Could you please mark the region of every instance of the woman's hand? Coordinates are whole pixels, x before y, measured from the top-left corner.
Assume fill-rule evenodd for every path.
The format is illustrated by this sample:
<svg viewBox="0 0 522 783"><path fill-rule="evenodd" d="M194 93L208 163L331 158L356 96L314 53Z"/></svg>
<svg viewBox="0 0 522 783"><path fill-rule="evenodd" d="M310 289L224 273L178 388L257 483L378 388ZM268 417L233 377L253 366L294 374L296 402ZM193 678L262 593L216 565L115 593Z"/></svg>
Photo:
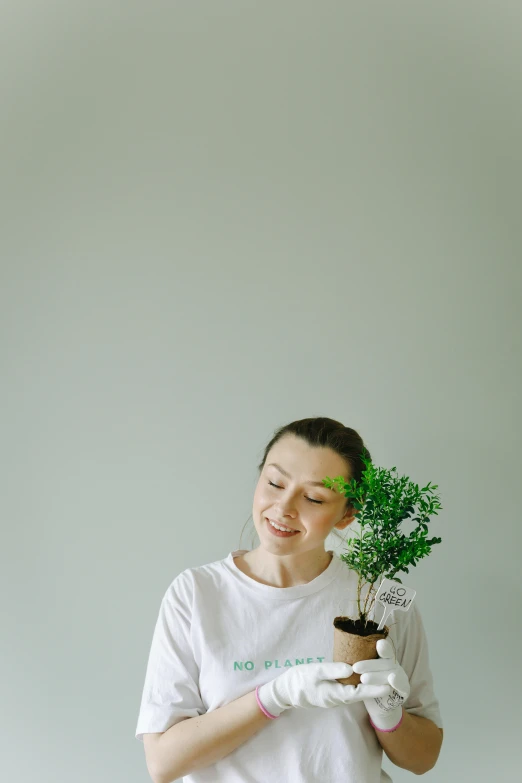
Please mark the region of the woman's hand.
<svg viewBox="0 0 522 783"><path fill-rule="evenodd" d="M410 691L409 679L405 671L396 660L391 642L387 639L377 640L377 651L380 658L360 661L353 664L353 671L361 675L361 684L386 687L386 693L373 698L363 700L369 715L373 727L382 731L390 731L398 727L402 719L402 704L408 698Z"/></svg>
<svg viewBox="0 0 522 783"><path fill-rule="evenodd" d="M372 684L344 685L334 681L338 678L350 677L354 670L350 664L339 662L324 662L299 665L288 669L283 673L256 689L258 700L272 717L278 717L285 710L291 707L309 708L314 707L331 707L388 695L389 688L387 684Z"/></svg>

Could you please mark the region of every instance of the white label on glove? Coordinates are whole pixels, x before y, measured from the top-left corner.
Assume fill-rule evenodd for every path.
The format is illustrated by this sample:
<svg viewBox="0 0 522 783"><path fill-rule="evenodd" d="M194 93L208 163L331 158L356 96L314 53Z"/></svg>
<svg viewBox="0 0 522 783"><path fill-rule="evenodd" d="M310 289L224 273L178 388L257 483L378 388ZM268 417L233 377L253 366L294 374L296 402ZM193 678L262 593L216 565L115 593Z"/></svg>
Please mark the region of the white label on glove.
<svg viewBox="0 0 522 783"><path fill-rule="evenodd" d="M394 610L407 611L410 607L416 594L416 591L390 579L383 579L377 593L377 599L384 607L385 611L377 630L382 630L388 617Z"/></svg>

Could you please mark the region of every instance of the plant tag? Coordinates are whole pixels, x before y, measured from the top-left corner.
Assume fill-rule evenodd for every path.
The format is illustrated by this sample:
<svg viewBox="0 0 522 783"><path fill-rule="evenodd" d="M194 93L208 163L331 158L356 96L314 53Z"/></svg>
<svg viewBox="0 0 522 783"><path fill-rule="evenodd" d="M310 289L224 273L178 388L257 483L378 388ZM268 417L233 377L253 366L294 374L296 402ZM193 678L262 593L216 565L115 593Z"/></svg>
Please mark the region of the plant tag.
<svg viewBox="0 0 522 783"><path fill-rule="evenodd" d="M383 579L377 593L377 599L384 607L385 611L377 630L382 630L388 617L394 610L407 611L410 607L416 594L416 591L390 579Z"/></svg>

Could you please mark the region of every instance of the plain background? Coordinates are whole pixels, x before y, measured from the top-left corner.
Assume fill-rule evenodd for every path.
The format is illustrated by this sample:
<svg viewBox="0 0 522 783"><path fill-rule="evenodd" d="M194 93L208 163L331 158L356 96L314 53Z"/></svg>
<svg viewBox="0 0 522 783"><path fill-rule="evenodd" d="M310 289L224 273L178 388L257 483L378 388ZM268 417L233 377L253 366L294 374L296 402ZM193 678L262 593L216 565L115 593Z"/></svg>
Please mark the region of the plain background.
<svg viewBox="0 0 522 783"><path fill-rule="evenodd" d="M519 469L521 372L522 6L517 2L203 2L16 2L1 5L1 449L2 597L0 750L2 778L18 783L147 782L143 745L133 738L153 630L163 593L179 571L225 557L233 549L252 547L251 505L262 451L276 428L298 418L324 414L358 430L377 462L420 484L438 483L443 508L431 523L444 542L410 574L429 638L432 670L446 728L439 764L424 779L438 782L514 780L520 767L520 579ZM385 760L396 783L414 779Z"/></svg>

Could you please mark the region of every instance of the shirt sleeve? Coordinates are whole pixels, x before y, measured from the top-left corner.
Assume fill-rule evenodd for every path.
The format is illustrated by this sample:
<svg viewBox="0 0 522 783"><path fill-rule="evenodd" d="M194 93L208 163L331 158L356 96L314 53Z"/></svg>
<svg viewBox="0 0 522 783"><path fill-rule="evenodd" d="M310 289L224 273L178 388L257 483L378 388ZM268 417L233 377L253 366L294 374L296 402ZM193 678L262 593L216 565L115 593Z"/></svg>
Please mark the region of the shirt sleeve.
<svg viewBox="0 0 522 783"><path fill-rule="evenodd" d="M397 659L408 676L411 688L410 693L403 706L408 713L432 720L439 728L443 728L439 702L435 694L432 673L430 667L428 643L420 611L414 602L409 612L411 616L399 641L398 646Z"/></svg>
<svg viewBox="0 0 522 783"><path fill-rule="evenodd" d="M183 719L197 716L206 712L199 689L199 670L194 658L190 634L192 606L190 584L185 571L172 582L162 600L154 631L149 655L135 736L143 742L143 734L164 732Z"/></svg>

